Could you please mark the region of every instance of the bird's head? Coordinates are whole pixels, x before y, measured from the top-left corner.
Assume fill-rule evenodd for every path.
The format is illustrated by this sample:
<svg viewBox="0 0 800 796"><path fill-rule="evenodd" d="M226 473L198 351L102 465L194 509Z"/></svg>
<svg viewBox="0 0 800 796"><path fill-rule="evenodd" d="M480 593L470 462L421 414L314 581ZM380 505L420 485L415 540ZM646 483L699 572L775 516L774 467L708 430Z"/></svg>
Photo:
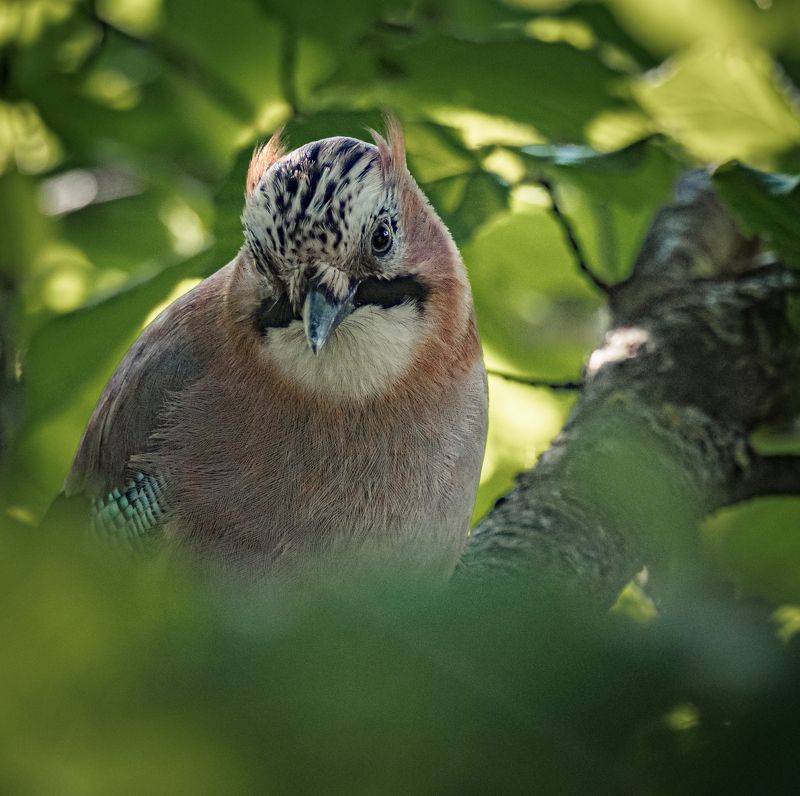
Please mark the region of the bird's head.
<svg viewBox="0 0 800 796"><path fill-rule="evenodd" d="M255 151L249 168L243 221L246 241L244 251L249 282L258 284L258 301L252 315L254 330L265 338L274 361L311 389L339 388L366 396L379 392L408 368L425 339L447 337L445 327L464 327L472 318L471 297L462 262L450 235L408 172L400 124L390 118L388 141L373 131L374 144L346 137L323 138L286 153L277 136Z"/></svg>

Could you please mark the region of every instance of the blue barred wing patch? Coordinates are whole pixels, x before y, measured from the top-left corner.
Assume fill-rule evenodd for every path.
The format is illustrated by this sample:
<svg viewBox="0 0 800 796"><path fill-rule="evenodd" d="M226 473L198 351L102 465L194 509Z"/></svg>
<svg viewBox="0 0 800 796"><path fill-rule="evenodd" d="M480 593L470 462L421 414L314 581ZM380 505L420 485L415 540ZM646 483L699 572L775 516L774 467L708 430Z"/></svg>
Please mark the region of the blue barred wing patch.
<svg viewBox="0 0 800 796"><path fill-rule="evenodd" d="M125 543L134 548L150 547L151 543L161 536L161 530L166 514L166 505L164 497L164 482L162 478L138 472L122 489L116 488L102 498L93 501L90 518L92 531L99 537L108 541Z"/></svg>

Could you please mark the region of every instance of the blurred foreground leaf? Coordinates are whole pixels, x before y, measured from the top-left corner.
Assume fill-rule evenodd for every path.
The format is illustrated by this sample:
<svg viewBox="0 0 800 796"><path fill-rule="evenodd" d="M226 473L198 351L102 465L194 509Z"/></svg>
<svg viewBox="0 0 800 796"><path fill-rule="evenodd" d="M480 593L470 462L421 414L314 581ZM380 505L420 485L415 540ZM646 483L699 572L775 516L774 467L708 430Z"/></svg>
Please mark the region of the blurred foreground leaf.
<svg viewBox="0 0 800 796"><path fill-rule="evenodd" d="M384 793L564 793L787 792L797 773L795 711L800 709L799 644L780 644L765 616L700 595L647 626L610 616L541 582L459 583L446 587L387 573L355 574L321 583L258 589L202 582L181 562L143 567L91 552L77 530L65 527L52 536L6 524L0 573L9 593L0 623L4 644L0 659L0 786L6 793L51 792L62 794L243 792L359 794ZM692 722L666 719L690 703Z"/></svg>

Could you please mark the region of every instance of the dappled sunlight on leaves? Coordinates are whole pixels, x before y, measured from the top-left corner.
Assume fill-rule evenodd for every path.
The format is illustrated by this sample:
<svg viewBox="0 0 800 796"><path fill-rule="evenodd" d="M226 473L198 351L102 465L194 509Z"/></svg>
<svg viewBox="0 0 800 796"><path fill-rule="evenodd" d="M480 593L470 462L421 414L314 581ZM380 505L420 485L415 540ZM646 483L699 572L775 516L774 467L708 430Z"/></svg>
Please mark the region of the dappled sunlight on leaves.
<svg viewBox="0 0 800 796"><path fill-rule="evenodd" d="M53 168L61 159L61 149L58 140L43 122L36 107L28 103L9 103L0 101L0 173L14 167L25 173L41 173Z"/></svg>
<svg viewBox="0 0 800 796"><path fill-rule="evenodd" d="M780 84L774 63L766 52L744 46L722 50L693 50L679 56L664 66L643 76L634 87L636 96L660 127L702 160L719 161L738 158L769 165L777 154L800 144L800 119L790 97Z"/></svg>
<svg viewBox="0 0 800 796"><path fill-rule="evenodd" d="M778 635L784 642L788 642L798 633L800 633L800 605L782 605L774 612L774 619L778 627Z"/></svg>
<svg viewBox="0 0 800 796"><path fill-rule="evenodd" d="M282 125L290 147L336 134L370 140L366 127L384 130L383 110L397 112L405 131L410 170L452 232L468 269L488 368L550 382L576 381L607 329L607 299L581 275L538 177L548 177L593 269L610 284L626 280L648 224L685 168L740 159L715 170L714 183L742 226L799 266L800 4L782 0L503 0L357 1L238 0L204 5L193 0L20 0L0 4L0 344L9 321L19 350L5 366L24 399L0 395L0 430L13 429L0 491L0 581L4 586L0 665L0 792L68 794L159 793L788 793L796 790L800 601L800 510L797 499L762 499L718 513L698 531L677 454L637 423L623 395L598 425L586 429L591 459L576 463L574 500L611 526L623 516L665 568L675 600L662 612L657 581L631 580L610 614L595 599L536 580L434 583L401 571L364 572L312 584L219 582L179 554L129 560L92 546L82 527L35 528L61 486L99 393L133 339L162 309L233 258L240 247L244 180L253 147ZM565 423L577 393L525 386L490 375L490 433L473 519L484 515L540 457ZM758 450L797 451L797 431L768 429L754 437Z"/></svg>

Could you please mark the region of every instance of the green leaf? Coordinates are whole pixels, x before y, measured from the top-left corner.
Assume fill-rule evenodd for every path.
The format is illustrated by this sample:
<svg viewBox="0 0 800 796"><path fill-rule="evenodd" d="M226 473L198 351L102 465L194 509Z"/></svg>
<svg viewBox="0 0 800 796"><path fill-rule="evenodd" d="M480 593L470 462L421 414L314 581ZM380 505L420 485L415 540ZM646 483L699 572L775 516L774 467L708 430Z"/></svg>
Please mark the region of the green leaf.
<svg viewBox="0 0 800 796"><path fill-rule="evenodd" d="M278 16L293 32L301 32L331 44L338 45L337 49L351 44L369 31L375 28L379 21L386 16L394 16L401 20L405 20L408 3L403 0L332 0L328 2L315 4L312 10L305 4L289 0L259 0L259 4L267 14ZM339 49L340 53L344 55L346 51Z"/></svg>
<svg viewBox="0 0 800 796"><path fill-rule="evenodd" d="M509 185L498 176L488 172L476 171L421 185L428 197L458 243L462 244L469 240L483 224L490 222L493 217L507 208L509 193Z"/></svg>
<svg viewBox="0 0 800 796"><path fill-rule="evenodd" d="M647 229L658 209L670 199L677 178L686 165L677 152L661 136L652 136L618 150L602 154L585 145L533 145L522 148L521 152L528 162L532 176L544 172L554 179L557 194L573 221L580 239L597 271L610 281L620 281L628 275Z"/></svg>
<svg viewBox="0 0 800 796"><path fill-rule="evenodd" d="M98 268L130 270L144 262L170 252L170 236L160 217L160 210L165 197L155 189L137 195L93 204L61 218L61 226L64 239L80 248Z"/></svg>
<svg viewBox="0 0 800 796"><path fill-rule="evenodd" d="M137 793L414 794L595 794L642 793L792 793L795 773L800 647L779 642L764 614L714 595L692 594L647 627L603 614L587 594L581 599L533 578L432 585L394 571L273 583L267 588L249 588L233 579L213 587L177 556L171 566L144 567L88 550L81 527L60 527L55 534L14 526L3 518L0 579L7 589L0 621L3 709L0 713L0 782L5 792L77 794ZM689 702L697 719L692 731L667 725L664 719Z"/></svg>
<svg viewBox="0 0 800 796"><path fill-rule="evenodd" d="M737 162L732 162L719 167L713 175L713 181L721 197L734 213L743 231L749 235L762 235L787 262L800 268L800 175L775 174L761 171Z"/></svg>
<svg viewBox="0 0 800 796"><path fill-rule="evenodd" d="M539 163L554 167L555 172L587 192L613 203L618 203L630 207L641 207L644 194L649 194L643 200L654 207L661 204L669 194L679 173L687 164L662 136L651 136L610 152L599 152L586 145L530 145L522 148L521 153L529 159L532 165Z"/></svg>
<svg viewBox="0 0 800 796"><path fill-rule="evenodd" d="M582 140L587 123L601 111L630 106L619 95L617 84L620 74L603 63L595 53L579 50L565 43L547 43L517 36L508 36L502 40L470 41L444 35L424 35L403 42L387 37L374 37L358 49L325 88L367 95L374 106L401 107L411 116L423 109L433 110L450 107L458 107L504 117L534 126L543 134L554 139Z"/></svg>
<svg viewBox="0 0 800 796"><path fill-rule="evenodd" d="M94 379L97 374L108 369L120 346L136 337L139 326L152 308L161 300L178 280L201 273L206 265L207 253L158 268L155 273L146 278L130 283L117 293L74 311L53 318L37 331L30 342L25 362L28 407L26 428L39 423L55 410L63 407L83 384Z"/></svg>
<svg viewBox="0 0 800 796"><path fill-rule="evenodd" d="M482 168L481 153L467 148L456 130L433 122L421 122L407 126L407 149L410 169L457 242L462 246L484 225L490 222L495 215L507 209L511 189L506 181L497 175Z"/></svg>
<svg viewBox="0 0 800 796"><path fill-rule="evenodd" d="M642 69L649 69L657 65L662 60L641 42L634 38L620 23L617 15L612 8L604 3L593 0L576 2L557 12L542 12L547 16L564 19L581 21L591 28L598 40L603 43L613 45L631 56Z"/></svg>
<svg viewBox="0 0 800 796"><path fill-rule="evenodd" d="M740 587L747 593L778 602L800 602L800 586L797 575L800 568L800 498L764 498L725 510L706 521L704 531L708 545L727 568Z"/></svg>
<svg viewBox="0 0 800 796"><path fill-rule="evenodd" d="M171 67L215 98L219 104L239 109L237 115L241 121L250 121L262 106L281 99L280 68L282 30L273 10L266 15L253 0L233 0L204 7L200 14L194 0L170 0L164 7L161 39L155 39L154 53L169 59ZM220 94L236 95L235 105Z"/></svg>
<svg viewBox="0 0 800 796"><path fill-rule="evenodd" d="M672 136L699 159L717 162L732 159L765 162L800 143L800 119L795 100L785 84L770 54L756 47L743 44L734 48L697 48L680 53L659 69L647 72L632 85L633 93L658 128Z"/></svg>
<svg viewBox="0 0 800 796"><path fill-rule="evenodd" d="M580 372L586 356L597 341L598 327L594 312L601 304L601 299L578 273L562 241L561 232L545 209L533 208L525 212L505 213L481 228L463 250L475 298L479 325L484 343L511 363L521 372L555 379L572 379Z"/></svg>

